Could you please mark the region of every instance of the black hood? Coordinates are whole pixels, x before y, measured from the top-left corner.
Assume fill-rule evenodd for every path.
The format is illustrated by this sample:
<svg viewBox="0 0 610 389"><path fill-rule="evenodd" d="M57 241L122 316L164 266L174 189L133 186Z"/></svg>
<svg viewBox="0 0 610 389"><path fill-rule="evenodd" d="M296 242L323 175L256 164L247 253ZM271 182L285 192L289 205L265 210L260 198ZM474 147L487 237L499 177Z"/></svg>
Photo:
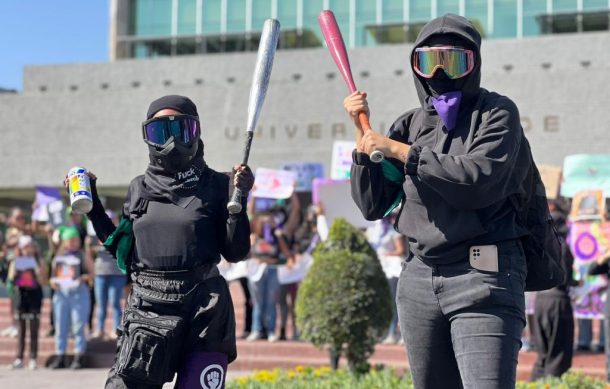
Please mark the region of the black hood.
<svg viewBox="0 0 610 389"><path fill-rule="evenodd" d="M416 41L410 57L410 63L413 64L413 56L416 48L426 45L428 41L440 35L455 39L458 42L464 42L468 48L473 50L475 54L475 67L471 73L460 79L456 80L452 80L456 86L456 90L462 91L462 101L467 101L478 96L480 88L480 80L481 58L480 54L481 36L470 21L463 17L453 14L447 14L430 21L421 30ZM415 85L421 105L425 109L431 105L428 102L430 96L435 94L429 87L426 79L413 72Z"/></svg>

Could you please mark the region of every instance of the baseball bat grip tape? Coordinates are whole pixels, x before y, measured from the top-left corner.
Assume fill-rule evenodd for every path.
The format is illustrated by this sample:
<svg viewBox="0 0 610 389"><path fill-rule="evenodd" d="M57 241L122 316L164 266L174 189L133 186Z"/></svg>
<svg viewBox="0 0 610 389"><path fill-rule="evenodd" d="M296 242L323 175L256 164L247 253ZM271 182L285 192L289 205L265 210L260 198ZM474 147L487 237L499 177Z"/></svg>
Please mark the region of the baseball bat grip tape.
<svg viewBox="0 0 610 389"><path fill-rule="evenodd" d="M242 208L241 199L242 195L242 191L239 188L235 187L232 195L231 200L227 205L227 209L230 214L237 214L241 212Z"/></svg>
<svg viewBox="0 0 610 389"><path fill-rule="evenodd" d="M360 112L358 116L361 126L364 132L371 130L372 130L370 124L368 117L365 112ZM378 150L376 150L371 153L369 157L372 162L379 163L385 159L384 153Z"/></svg>

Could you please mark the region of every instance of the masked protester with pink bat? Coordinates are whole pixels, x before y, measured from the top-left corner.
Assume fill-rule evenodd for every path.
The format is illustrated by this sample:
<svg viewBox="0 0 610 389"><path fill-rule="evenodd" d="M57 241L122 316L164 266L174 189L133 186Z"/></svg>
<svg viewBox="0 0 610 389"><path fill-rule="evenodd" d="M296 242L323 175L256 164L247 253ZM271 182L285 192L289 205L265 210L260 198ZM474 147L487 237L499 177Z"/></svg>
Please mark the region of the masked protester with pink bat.
<svg viewBox="0 0 610 389"><path fill-rule="evenodd" d="M131 182L119 225L115 226L106 214L97 194L96 177L92 174L93 209L88 214L95 228L97 236L117 259L120 268L130 273L133 286L118 333L117 357L108 377L106 388L160 388L178 372L177 388L189 388L204 382L209 388L224 388L227 364L236 359L235 322L232 301L226 282L220 275L216 266L222 256L232 262L243 260L250 250L250 231L246 208L246 198L242 198L244 211L230 216L226 208L229 197L229 177L206 166L198 112L194 103L186 97L171 95L159 98L151 103L141 131L149 152L150 163L144 175L137 177ZM246 195L253 186L254 178L248 166L235 166L234 184Z"/></svg>
<svg viewBox="0 0 610 389"><path fill-rule="evenodd" d="M386 137L371 131L362 132L357 114L368 109L365 93L355 92L345 99L344 106L356 127L357 143L351 173L352 197L368 220L380 219L398 204L402 204L395 226L408 240L409 254L403 263L398 285L397 302L400 323L416 388L514 388L521 334L525 324L524 297L526 262L521 239L525 232L517 220L517 210L510 197L520 195L521 185L532 161L522 144L523 133L516 105L507 97L481 88L481 36L468 20L456 15L449 14L430 21L422 28L411 54L411 65L420 106L401 115L394 123ZM371 163L369 156L374 149L383 152L388 159L380 164Z"/></svg>

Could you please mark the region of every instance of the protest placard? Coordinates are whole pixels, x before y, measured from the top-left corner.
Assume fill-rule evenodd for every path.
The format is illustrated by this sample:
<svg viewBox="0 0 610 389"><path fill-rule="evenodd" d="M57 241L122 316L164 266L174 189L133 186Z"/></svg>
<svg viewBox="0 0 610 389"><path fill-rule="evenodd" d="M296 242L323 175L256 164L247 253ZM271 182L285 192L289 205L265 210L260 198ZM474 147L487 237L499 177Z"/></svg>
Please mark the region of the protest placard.
<svg viewBox="0 0 610 389"><path fill-rule="evenodd" d="M590 265L596 261L598 257L606 252L610 247L610 223L597 221L593 222L589 221L579 221L571 224L569 238L569 245L574 257L574 278L582 282L581 286L572 288L572 292L574 304L574 313L576 317L583 318L603 318L604 306L604 294L607 288L607 282L606 277L601 275L591 276L587 274Z"/></svg>
<svg viewBox="0 0 610 389"><path fill-rule="evenodd" d="M296 174L290 171L261 168L257 168L255 175L255 185L251 196L274 199L282 199L289 198L292 194L294 190L296 179Z"/></svg>
<svg viewBox="0 0 610 389"><path fill-rule="evenodd" d="M352 225L359 228L366 228L374 223L366 220L351 197L350 180L314 179L313 184L312 198L314 204L322 204L328 224L331 225L335 218L344 218Z"/></svg>
<svg viewBox="0 0 610 389"><path fill-rule="evenodd" d="M293 171L296 175L296 185L295 190L298 192L310 192L312 189L312 182L314 178L324 178L324 165L320 163L308 162L290 162L282 165L282 170Z"/></svg>
<svg viewBox="0 0 610 389"><path fill-rule="evenodd" d="M352 153L356 146L355 141L335 141L333 144L333 149L331 163L330 179L349 179L351 174L350 172L352 163Z"/></svg>
<svg viewBox="0 0 610 389"><path fill-rule="evenodd" d="M564 159L563 174L563 180L561 184L561 195L565 197L572 197L578 192L586 190L597 189L603 190L606 196L610 191L610 154L579 154L569 156Z"/></svg>

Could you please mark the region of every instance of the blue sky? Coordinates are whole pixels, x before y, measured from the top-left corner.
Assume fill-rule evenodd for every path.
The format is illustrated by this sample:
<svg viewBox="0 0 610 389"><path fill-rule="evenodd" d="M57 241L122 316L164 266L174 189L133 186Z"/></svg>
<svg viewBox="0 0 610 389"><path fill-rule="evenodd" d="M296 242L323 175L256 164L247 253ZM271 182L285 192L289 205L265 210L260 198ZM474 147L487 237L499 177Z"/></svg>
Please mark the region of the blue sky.
<svg viewBox="0 0 610 389"><path fill-rule="evenodd" d="M0 18L2 29L0 36L0 88L4 88L21 90L23 69L25 65L37 65L71 63L108 62L108 50L109 18L109 0L0 0Z"/></svg>

